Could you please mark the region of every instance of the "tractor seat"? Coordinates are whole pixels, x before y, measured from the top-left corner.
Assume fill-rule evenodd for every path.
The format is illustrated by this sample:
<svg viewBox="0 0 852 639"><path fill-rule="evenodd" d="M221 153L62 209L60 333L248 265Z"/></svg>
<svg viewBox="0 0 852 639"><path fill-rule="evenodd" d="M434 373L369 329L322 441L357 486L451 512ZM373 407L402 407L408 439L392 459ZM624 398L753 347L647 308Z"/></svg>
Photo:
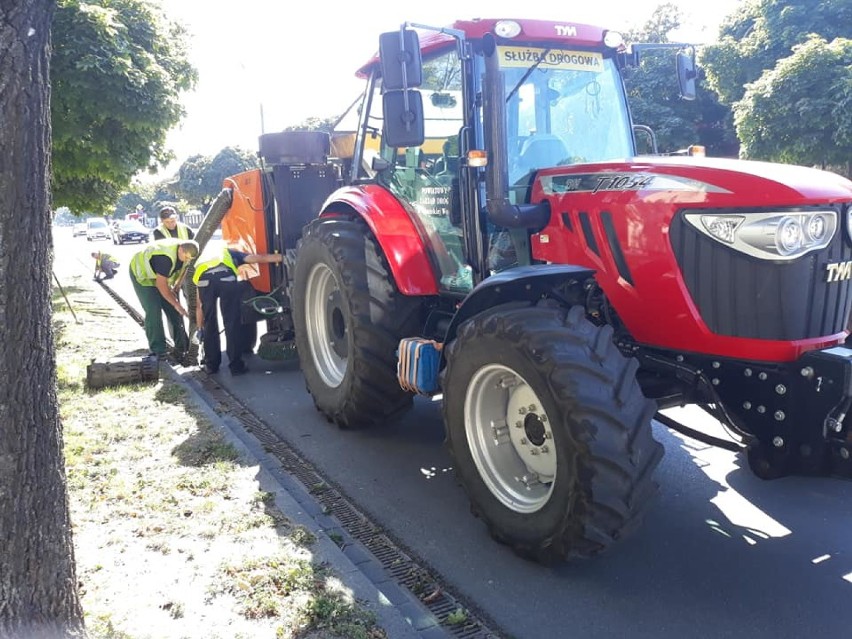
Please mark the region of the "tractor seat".
<svg viewBox="0 0 852 639"><path fill-rule="evenodd" d="M522 144L519 156L521 168L526 172L538 169L556 166L568 159L568 151L563 141L557 135L542 134L527 138Z"/></svg>

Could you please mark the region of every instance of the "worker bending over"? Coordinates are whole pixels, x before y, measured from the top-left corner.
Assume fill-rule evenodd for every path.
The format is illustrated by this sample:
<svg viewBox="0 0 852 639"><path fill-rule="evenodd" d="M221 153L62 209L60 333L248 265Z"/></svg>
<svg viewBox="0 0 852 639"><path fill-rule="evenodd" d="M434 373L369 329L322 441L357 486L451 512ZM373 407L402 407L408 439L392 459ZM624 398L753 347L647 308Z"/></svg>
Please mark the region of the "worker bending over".
<svg viewBox="0 0 852 639"><path fill-rule="evenodd" d="M95 259L95 263L94 280L99 281L106 279L112 279L115 275L117 269L120 265L112 256L102 251L91 252L91 256Z"/></svg>
<svg viewBox="0 0 852 639"><path fill-rule="evenodd" d="M183 316L188 316L186 309L182 306L170 283L181 271L189 261L197 256L199 252L198 244L191 240L166 239L153 242L134 255L130 263L130 279L145 313L144 324L150 352L161 356L166 353L167 347L162 318L164 312L170 327L174 342L174 356L180 360L189 348L189 340L183 322Z"/></svg>

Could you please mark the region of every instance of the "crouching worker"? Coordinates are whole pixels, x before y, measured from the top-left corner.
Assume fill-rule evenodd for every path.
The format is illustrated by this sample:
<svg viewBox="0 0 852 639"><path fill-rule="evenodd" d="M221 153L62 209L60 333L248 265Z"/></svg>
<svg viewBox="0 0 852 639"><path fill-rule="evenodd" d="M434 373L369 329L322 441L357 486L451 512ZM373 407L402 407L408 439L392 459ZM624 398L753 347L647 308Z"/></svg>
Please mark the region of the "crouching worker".
<svg viewBox="0 0 852 639"><path fill-rule="evenodd" d="M254 334L253 327L241 323L241 305L243 300L252 295L253 289L248 282L240 279L238 268L243 264L268 263L281 263L284 257L279 254L248 254L225 248L219 256L197 263L193 279L199 293L196 309L196 323L200 331L204 354L203 365L206 372L217 373L221 363L221 348L217 312L217 299L220 306L226 341L226 351L230 372L234 375L245 373L248 369L242 358L243 354L251 351Z"/></svg>
<svg viewBox="0 0 852 639"><path fill-rule="evenodd" d="M161 314L165 313L174 341L174 356L181 359L189 349L189 340L182 318L188 315L172 288L170 281L174 281L187 263L198 255L199 249L197 242L189 240L166 239L153 242L134 255L130 263L130 279L145 313L144 324L150 352L159 355L164 355L168 349Z"/></svg>
<svg viewBox="0 0 852 639"><path fill-rule="evenodd" d="M91 255L95 260L95 266L94 277L95 281L100 281L104 279L112 279L115 275L117 269L120 265L112 256L102 251L92 252Z"/></svg>

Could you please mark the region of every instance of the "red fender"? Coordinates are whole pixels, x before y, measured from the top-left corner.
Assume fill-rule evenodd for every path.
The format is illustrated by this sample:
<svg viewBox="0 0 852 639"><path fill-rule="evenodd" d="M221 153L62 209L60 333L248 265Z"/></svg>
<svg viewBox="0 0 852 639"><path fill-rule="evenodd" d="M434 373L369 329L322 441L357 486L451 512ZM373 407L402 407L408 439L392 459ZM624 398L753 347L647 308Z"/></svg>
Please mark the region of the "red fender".
<svg viewBox="0 0 852 639"><path fill-rule="evenodd" d="M437 295L439 291L436 274L429 260L426 244L412 219L412 214L384 187L373 184L342 187L330 195L323 205L321 217L333 217L341 215L344 211L353 210L367 223L388 261L393 279L402 294L412 296Z"/></svg>

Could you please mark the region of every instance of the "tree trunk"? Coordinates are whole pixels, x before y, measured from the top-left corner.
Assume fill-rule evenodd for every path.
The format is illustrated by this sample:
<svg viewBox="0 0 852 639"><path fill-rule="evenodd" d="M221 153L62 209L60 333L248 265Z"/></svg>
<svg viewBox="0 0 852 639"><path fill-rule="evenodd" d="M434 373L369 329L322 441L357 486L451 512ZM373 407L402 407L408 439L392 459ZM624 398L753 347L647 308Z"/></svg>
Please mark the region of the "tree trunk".
<svg viewBox="0 0 852 639"><path fill-rule="evenodd" d="M0 637L78 637L83 631L82 613L77 591L56 385L56 364L50 308L53 247L50 220L50 91L49 78L50 28L55 6L54 0L0 0L0 363L0 572Z"/></svg>

